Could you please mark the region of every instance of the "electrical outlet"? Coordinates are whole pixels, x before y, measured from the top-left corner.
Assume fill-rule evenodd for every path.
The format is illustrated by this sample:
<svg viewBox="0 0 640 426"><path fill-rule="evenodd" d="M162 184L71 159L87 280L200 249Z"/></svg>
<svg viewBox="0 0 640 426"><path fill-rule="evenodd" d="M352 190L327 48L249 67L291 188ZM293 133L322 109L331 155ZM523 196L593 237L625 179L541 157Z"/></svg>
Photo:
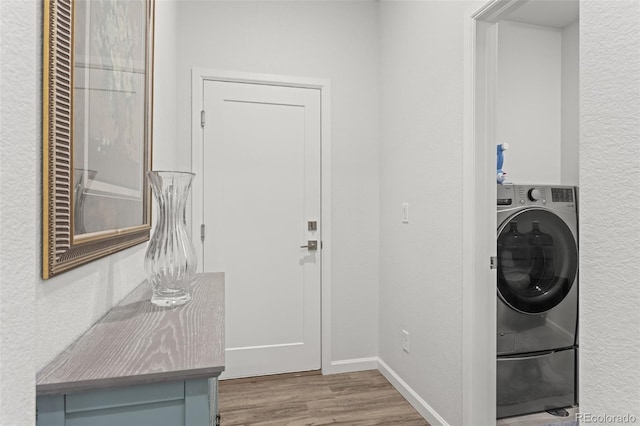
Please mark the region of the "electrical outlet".
<svg viewBox="0 0 640 426"><path fill-rule="evenodd" d="M405 330L402 330L402 350L407 353L411 352L410 351L409 346L409 332Z"/></svg>

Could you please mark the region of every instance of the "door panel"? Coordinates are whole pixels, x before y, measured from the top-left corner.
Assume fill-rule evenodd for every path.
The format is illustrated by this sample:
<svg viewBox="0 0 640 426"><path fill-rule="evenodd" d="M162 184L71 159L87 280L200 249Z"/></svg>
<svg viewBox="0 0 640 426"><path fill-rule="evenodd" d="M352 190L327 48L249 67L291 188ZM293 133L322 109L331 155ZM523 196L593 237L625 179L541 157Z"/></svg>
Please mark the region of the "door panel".
<svg viewBox="0 0 640 426"><path fill-rule="evenodd" d="M224 271L226 275L226 378L320 369L320 252L300 248L309 240L321 241L320 201L320 90L241 83L206 81L204 85L204 108L208 120L204 129L203 164L203 215L206 228L202 259L204 271ZM318 222L317 231L309 231L307 224L310 219Z"/></svg>
<svg viewBox="0 0 640 426"><path fill-rule="evenodd" d="M499 233L497 245L498 265L498 291L503 300L514 309L531 314L539 314L550 310L562 302L569 293L576 277L578 262L577 244L572 232L562 219L553 213L544 209L532 208L517 213L505 223Z"/></svg>

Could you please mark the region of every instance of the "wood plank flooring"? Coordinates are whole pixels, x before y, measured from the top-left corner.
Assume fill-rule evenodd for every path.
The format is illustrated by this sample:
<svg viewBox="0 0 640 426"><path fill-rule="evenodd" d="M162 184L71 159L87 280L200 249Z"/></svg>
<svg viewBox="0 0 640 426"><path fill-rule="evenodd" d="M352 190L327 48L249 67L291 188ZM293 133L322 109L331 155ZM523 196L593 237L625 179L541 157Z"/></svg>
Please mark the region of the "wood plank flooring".
<svg viewBox="0 0 640 426"><path fill-rule="evenodd" d="M261 378L232 380L221 381L219 387L219 408L222 426L246 426L250 425L271 426L298 426L338 424L358 426L388 425L409 426L425 426L429 425L392 386L377 370L323 376L318 374L298 376L284 376L266 380Z"/></svg>

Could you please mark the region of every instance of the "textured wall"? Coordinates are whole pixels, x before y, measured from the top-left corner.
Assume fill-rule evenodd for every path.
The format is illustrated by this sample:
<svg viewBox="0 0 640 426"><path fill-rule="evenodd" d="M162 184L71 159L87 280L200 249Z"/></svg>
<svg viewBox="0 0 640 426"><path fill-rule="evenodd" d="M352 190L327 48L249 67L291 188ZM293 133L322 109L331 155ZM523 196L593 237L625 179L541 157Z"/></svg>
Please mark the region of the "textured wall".
<svg viewBox="0 0 640 426"><path fill-rule="evenodd" d="M470 6L469 2L446 2L380 1L381 87L380 210L380 358L394 371L449 424L458 425L462 422L462 155L464 58L464 27ZM410 333L410 354L401 350L401 332L404 328ZM402 224L401 203L409 202L410 224Z"/></svg>
<svg viewBox="0 0 640 426"><path fill-rule="evenodd" d="M640 3L636 1L609 1L591 0L581 2L580 21L580 103L581 109L580 182L581 186L580 217L581 238L580 315L581 332L580 345L580 403L582 413L620 415L631 413L640 418L640 303Z"/></svg>
<svg viewBox="0 0 640 426"><path fill-rule="evenodd" d="M331 239L332 349L334 361L376 356L378 344L377 316L378 294L378 86L377 3L368 1L257 1L225 2L181 1L178 6L179 28L178 52L179 131L182 136L190 134L191 86L190 70L194 67L331 79L331 174L332 232ZM182 164L190 164L189 140L182 138Z"/></svg>
<svg viewBox="0 0 640 426"><path fill-rule="evenodd" d="M38 201L35 190L39 184L36 160L40 143L39 114L39 46L38 33L33 27L39 23L39 2L2 0L0 4L0 104L0 425L17 426L33 424L35 409L34 391L35 387L34 346L34 303L39 261L39 248L37 244L38 226Z"/></svg>

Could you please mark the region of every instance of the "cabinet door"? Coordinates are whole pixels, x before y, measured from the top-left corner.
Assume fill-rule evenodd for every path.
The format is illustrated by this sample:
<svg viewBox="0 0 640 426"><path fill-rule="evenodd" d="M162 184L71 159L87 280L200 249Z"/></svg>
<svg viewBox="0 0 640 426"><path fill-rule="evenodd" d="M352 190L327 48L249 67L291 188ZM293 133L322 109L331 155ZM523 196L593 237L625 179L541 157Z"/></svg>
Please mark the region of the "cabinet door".
<svg viewBox="0 0 640 426"><path fill-rule="evenodd" d="M212 379L201 379L184 382L173 382L99 390L65 395L43 396L37 398L37 426L200 426L214 424L217 411L217 378Z"/></svg>
<svg viewBox="0 0 640 426"><path fill-rule="evenodd" d="M66 395L65 408L66 426L109 426L116 425L125 426L168 425L185 426L185 382L167 382L163 383L100 390Z"/></svg>

